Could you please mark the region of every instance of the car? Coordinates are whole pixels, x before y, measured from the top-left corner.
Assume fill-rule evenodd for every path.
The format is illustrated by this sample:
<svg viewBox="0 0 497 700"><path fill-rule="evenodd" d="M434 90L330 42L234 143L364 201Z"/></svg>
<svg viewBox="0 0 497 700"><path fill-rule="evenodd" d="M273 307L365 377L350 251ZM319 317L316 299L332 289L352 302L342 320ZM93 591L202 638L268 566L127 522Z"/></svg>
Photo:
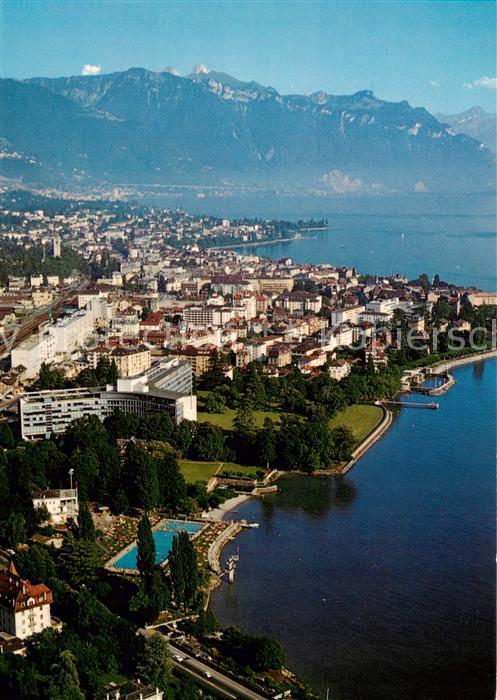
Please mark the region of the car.
<svg viewBox="0 0 497 700"><path fill-rule="evenodd" d="M172 657L175 661L179 662L179 663L184 661L184 657L181 656L177 654L174 654Z"/></svg>
<svg viewBox="0 0 497 700"><path fill-rule="evenodd" d="M212 674L208 671L204 671L203 674L206 678L211 678L212 676Z"/></svg>

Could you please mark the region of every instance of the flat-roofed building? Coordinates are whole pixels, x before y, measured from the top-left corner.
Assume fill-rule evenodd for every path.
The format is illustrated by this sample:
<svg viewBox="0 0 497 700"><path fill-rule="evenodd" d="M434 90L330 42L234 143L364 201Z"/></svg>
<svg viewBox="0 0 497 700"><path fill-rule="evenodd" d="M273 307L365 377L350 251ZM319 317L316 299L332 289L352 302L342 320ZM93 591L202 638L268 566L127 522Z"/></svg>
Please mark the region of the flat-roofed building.
<svg viewBox="0 0 497 700"><path fill-rule="evenodd" d="M274 278L261 278L257 279L259 292L264 293L281 293L292 290L294 286L294 281L291 277L285 278L272 277Z"/></svg>
<svg viewBox="0 0 497 700"><path fill-rule="evenodd" d="M99 346L95 348L87 354L88 361L94 370L97 366L98 362L100 358L105 357L115 361L119 377L128 377L137 375L142 373L149 369L151 365L151 352L144 344L127 346L121 345L113 348L109 348L105 346Z"/></svg>
<svg viewBox="0 0 497 700"><path fill-rule="evenodd" d="M197 414L196 397L192 392L192 368L187 362L181 362L176 358L169 358L154 364L149 370L138 376L118 379L116 386L30 392L20 397L18 401L22 439L48 438L52 435L63 433L72 421L85 416L94 415L103 420L117 410L127 413L134 413L142 417L149 413L169 413L178 424L182 419L196 420Z"/></svg>
<svg viewBox="0 0 497 700"><path fill-rule="evenodd" d="M48 489L38 491L33 494L33 505L36 510L44 506L47 510L49 515L49 522L55 525L64 525L70 517L77 522L79 510L78 497L77 489Z"/></svg>
<svg viewBox="0 0 497 700"><path fill-rule="evenodd" d="M13 349L11 353L11 367L14 368L22 366L25 368L24 378L29 379L36 377L40 371L42 363L51 363L55 357L55 340L52 334L47 330L29 336Z"/></svg>
<svg viewBox="0 0 497 700"><path fill-rule="evenodd" d="M322 295L303 291L296 291L282 294L276 301L276 305L280 306L290 313L299 313L303 315L306 312L318 313L322 307Z"/></svg>

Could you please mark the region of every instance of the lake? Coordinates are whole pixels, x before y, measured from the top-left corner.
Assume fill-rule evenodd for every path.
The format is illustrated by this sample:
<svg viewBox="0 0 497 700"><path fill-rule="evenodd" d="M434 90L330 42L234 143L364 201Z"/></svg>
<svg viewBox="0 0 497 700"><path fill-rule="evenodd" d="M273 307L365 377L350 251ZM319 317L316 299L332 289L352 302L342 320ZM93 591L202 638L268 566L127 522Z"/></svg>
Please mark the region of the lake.
<svg viewBox="0 0 497 700"><path fill-rule="evenodd" d="M223 552L224 559L240 547L240 560L234 585L224 584L212 594L212 608L224 624L234 624L250 632L277 637L285 647L287 663L324 698L328 687L331 700L491 700L495 698L495 490L496 360L454 369L457 385L441 398L439 411L401 409L389 431L359 462L343 481L324 477L291 476L279 481L280 493L247 502L229 517L260 522L259 529L245 530Z"/></svg>
<svg viewBox="0 0 497 700"><path fill-rule="evenodd" d="M381 274L399 273L413 279L425 271L431 278L438 273L442 279L463 286L472 285L491 291L496 287L496 235L495 216L482 216L416 214L396 216L330 213L325 215L329 226L328 230L305 233L300 239L282 243L244 247L239 250L276 259L290 257L296 262L327 263L354 266L362 273Z"/></svg>

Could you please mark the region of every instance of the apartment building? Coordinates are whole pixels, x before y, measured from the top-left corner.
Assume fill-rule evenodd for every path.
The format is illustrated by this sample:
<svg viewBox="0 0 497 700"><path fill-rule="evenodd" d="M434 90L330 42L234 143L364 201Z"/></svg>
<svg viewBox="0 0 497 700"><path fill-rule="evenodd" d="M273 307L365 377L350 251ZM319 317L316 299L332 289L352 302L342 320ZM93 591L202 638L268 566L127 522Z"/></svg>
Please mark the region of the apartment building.
<svg viewBox="0 0 497 700"><path fill-rule="evenodd" d="M291 278L279 278L276 277L272 278L260 278L257 280L258 284L258 292L266 294L280 294L291 291L294 286L294 280Z"/></svg>
<svg viewBox="0 0 497 700"><path fill-rule="evenodd" d="M25 379L33 379L38 375L43 363L51 363L55 357L55 339L49 329L45 329L39 333L31 335L14 348L11 353L11 367L16 368L22 366L26 369L23 375Z"/></svg>
<svg viewBox="0 0 497 700"><path fill-rule="evenodd" d="M362 305L358 305L353 307L341 308L333 309L331 312L331 326L338 326L344 323L349 323L356 324L358 321L359 315L365 311L365 307Z"/></svg>
<svg viewBox="0 0 497 700"><path fill-rule="evenodd" d="M193 328L218 327L223 326L231 320L234 316L234 311L233 307L211 305L193 305L184 309L183 317L189 328Z"/></svg>
<svg viewBox="0 0 497 700"><path fill-rule="evenodd" d="M150 368L151 364L151 353L148 347L142 344L126 346L120 345L113 348L102 346L97 347L87 354L87 358L92 368L95 369L101 357L107 357L115 361L119 378L129 377L141 374Z"/></svg>
<svg viewBox="0 0 497 700"><path fill-rule="evenodd" d="M307 312L318 313L322 307L322 295L301 291L283 293L276 301L276 306L280 307L292 314L297 313L302 315Z"/></svg>
<svg viewBox="0 0 497 700"><path fill-rule="evenodd" d="M190 345L173 351L175 357L176 357L181 361L185 361L189 363L195 376L199 377L209 370L212 360L212 355L214 348L212 345L208 345L197 347Z"/></svg>

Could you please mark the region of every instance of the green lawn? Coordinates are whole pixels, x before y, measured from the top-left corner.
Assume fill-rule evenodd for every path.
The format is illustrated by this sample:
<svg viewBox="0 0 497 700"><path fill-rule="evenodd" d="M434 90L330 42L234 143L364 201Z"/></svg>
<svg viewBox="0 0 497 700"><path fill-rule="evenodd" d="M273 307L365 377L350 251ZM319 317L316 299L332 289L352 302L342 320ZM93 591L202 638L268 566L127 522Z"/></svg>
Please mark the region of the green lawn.
<svg viewBox="0 0 497 700"><path fill-rule="evenodd" d="M207 483L211 477L218 472L220 473L225 471L242 473L246 476L256 478L257 467L247 466L229 462L205 462L190 460L179 460L180 469L187 483L194 483L200 481Z"/></svg>
<svg viewBox="0 0 497 700"><path fill-rule="evenodd" d="M342 425L349 427L352 431L357 445L380 423L383 417L383 412L380 406L366 404L353 404L337 414L330 422L332 428Z"/></svg>
<svg viewBox="0 0 497 700"><path fill-rule="evenodd" d="M208 422L216 426L218 426L226 430L231 430L236 413L235 409L227 408L224 413L210 413L199 410L197 416L198 422ZM278 423L280 422L279 414L273 411L258 411L254 411L254 417L257 427L262 427L264 422L265 418L270 418L273 422Z"/></svg>
<svg viewBox="0 0 497 700"><path fill-rule="evenodd" d="M179 460L180 469L187 483L194 483L198 481L208 482L211 477L217 472L222 462L204 462L189 460Z"/></svg>

